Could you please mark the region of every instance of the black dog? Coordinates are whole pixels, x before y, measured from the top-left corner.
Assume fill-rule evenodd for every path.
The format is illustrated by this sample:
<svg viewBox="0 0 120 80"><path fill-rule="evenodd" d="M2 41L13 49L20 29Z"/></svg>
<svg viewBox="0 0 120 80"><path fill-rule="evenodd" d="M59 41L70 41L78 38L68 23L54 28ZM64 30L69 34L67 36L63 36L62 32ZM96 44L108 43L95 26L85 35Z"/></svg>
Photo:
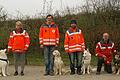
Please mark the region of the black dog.
<svg viewBox="0 0 120 80"><path fill-rule="evenodd" d="M118 51L118 53L114 55L114 63L115 69L114 73L118 75L120 74L120 53Z"/></svg>

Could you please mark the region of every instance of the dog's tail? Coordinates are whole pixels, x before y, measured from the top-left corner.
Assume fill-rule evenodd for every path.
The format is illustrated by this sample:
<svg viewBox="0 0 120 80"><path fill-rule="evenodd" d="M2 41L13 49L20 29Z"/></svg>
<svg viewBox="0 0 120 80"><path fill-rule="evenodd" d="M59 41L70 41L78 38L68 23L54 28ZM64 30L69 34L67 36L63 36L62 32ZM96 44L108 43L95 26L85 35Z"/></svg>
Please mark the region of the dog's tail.
<svg viewBox="0 0 120 80"><path fill-rule="evenodd" d="M96 72L97 68L91 68L91 72Z"/></svg>
<svg viewBox="0 0 120 80"><path fill-rule="evenodd" d="M65 75L70 73L70 70L68 70L62 69L63 76L64 75Z"/></svg>

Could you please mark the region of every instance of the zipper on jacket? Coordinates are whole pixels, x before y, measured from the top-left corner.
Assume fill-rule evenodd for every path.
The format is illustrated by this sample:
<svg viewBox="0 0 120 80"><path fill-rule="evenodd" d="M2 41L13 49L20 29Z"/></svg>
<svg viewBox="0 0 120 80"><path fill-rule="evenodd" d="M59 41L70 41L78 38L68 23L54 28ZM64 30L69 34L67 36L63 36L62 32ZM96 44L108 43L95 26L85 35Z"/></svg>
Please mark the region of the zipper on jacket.
<svg viewBox="0 0 120 80"><path fill-rule="evenodd" d="M50 31L51 25L48 25L49 29L49 46L50 44Z"/></svg>

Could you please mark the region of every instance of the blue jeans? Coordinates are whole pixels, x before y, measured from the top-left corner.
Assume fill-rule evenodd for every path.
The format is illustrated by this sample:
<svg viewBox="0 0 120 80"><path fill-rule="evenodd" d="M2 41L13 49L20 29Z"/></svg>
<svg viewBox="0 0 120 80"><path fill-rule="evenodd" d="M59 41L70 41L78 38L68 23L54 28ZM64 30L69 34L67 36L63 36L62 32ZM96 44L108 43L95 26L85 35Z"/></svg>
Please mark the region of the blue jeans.
<svg viewBox="0 0 120 80"><path fill-rule="evenodd" d="M77 68L77 72L80 72L81 71L82 63L83 53L81 52L75 52L71 53L68 53L70 61L70 68L72 72L75 72L75 68Z"/></svg>
<svg viewBox="0 0 120 80"><path fill-rule="evenodd" d="M45 72L48 73L53 72L53 67L54 63L53 58L53 54L52 54L55 48L55 46L44 46L44 53L45 67Z"/></svg>

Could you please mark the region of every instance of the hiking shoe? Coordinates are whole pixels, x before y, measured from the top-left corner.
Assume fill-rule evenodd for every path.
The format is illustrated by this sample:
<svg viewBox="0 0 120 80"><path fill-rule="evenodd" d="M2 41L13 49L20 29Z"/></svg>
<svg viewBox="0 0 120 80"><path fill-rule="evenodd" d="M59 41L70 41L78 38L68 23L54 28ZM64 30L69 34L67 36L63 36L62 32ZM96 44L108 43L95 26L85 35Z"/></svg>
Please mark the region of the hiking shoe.
<svg viewBox="0 0 120 80"><path fill-rule="evenodd" d="M18 74L17 70L14 74L14 76L17 76Z"/></svg>
<svg viewBox="0 0 120 80"><path fill-rule="evenodd" d="M100 75L100 72L97 72L96 75Z"/></svg>
<svg viewBox="0 0 120 80"><path fill-rule="evenodd" d="M22 70L21 75L22 76L24 76L24 72Z"/></svg>
<svg viewBox="0 0 120 80"><path fill-rule="evenodd" d="M54 72L50 72L49 76L50 74L50 76L54 76Z"/></svg>
<svg viewBox="0 0 120 80"><path fill-rule="evenodd" d="M44 76L48 76L49 74L50 73L45 73Z"/></svg>

